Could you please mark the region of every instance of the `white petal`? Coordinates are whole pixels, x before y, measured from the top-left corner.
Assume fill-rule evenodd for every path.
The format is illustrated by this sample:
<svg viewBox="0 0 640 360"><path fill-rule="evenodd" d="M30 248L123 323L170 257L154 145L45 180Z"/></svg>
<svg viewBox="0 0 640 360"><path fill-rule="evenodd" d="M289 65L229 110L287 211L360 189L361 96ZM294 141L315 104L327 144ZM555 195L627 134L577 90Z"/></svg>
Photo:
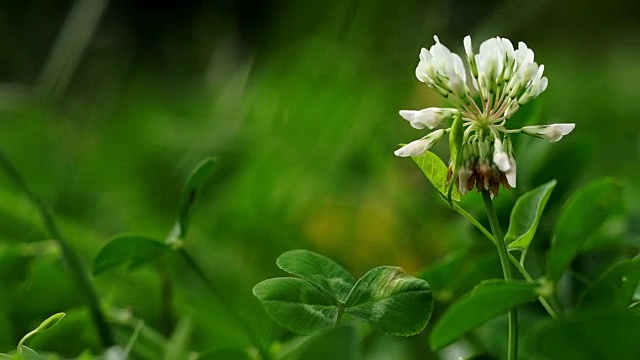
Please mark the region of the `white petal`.
<svg viewBox="0 0 640 360"><path fill-rule="evenodd" d="M505 173L505 175L507 179L507 182L511 188L516 188L516 165L515 160L514 160L511 165L512 165L510 170L509 171Z"/></svg>
<svg viewBox="0 0 640 360"><path fill-rule="evenodd" d="M555 142L559 141L562 137L570 133L575 128L575 124L571 123L559 123L561 124L556 124L536 126L527 126L522 128L522 131L527 134L543 138L551 142Z"/></svg>
<svg viewBox="0 0 640 360"><path fill-rule="evenodd" d="M400 116L410 122L411 126L417 129L423 129L426 127L432 129L438 126L443 121L455 115L456 109L431 107L417 111L415 110L402 110L399 112Z"/></svg>
<svg viewBox="0 0 640 360"><path fill-rule="evenodd" d="M511 168L510 160L509 156L506 152L503 151L494 153L493 157L493 161L496 165L500 171L505 172L509 171Z"/></svg>
<svg viewBox="0 0 640 360"><path fill-rule="evenodd" d="M471 38L468 34L463 40L465 52L468 57L471 58L473 57L473 52Z"/></svg>
<svg viewBox="0 0 640 360"><path fill-rule="evenodd" d="M431 141L425 138L426 139L415 140L399 149L394 152L395 155L401 157L417 156L421 155L426 152L431 144Z"/></svg>

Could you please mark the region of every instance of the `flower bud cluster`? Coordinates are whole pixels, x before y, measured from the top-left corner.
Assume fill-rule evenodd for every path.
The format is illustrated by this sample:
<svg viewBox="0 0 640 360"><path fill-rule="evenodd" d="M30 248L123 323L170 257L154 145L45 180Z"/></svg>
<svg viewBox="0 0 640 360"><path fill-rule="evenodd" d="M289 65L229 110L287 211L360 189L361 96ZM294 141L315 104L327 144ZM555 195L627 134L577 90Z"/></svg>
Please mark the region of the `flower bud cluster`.
<svg viewBox="0 0 640 360"><path fill-rule="evenodd" d="M522 133L555 142L572 131L576 124L561 124L526 126L520 129L506 129L506 122L519 108L546 90L549 81L543 76L544 66L534 62L534 52L520 41L516 50L509 39L499 37L488 39L481 44L478 53L474 53L470 35L463 40L468 73L460 56L452 52L434 36L435 44L428 50L424 48L420 52L416 75L418 79L447 99L455 108L440 108L432 107L420 110L401 110L400 115L416 129L434 129L458 117L463 119L464 134L461 152L462 162L459 169L450 168L450 176L457 172L457 187L463 194L475 187L480 191L487 190L496 195L501 184L508 189L516 186L516 163L509 134ZM450 127L436 130L423 138L412 142L394 152L401 157L418 156L427 151L449 131ZM470 74L471 89L467 83L467 74Z"/></svg>

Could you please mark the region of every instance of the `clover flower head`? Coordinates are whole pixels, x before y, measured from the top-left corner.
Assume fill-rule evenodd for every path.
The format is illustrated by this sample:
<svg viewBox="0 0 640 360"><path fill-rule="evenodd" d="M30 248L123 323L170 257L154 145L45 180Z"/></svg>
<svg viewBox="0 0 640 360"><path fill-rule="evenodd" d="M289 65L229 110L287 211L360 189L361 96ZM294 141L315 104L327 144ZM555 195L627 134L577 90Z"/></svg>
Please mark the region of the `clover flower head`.
<svg viewBox="0 0 640 360"><path fill-rule="evenodd" d="M434 36L435 43L430 49L422 48L419 57L419 62L416 68L416 77L451 103L454 108L442 108L432 107L420 110L402 110L399 114L417 129L433 129L458 117L463 121L464 133L461 151L462 161L459 169L453 169L454 164L450 164L449 176L457 176L456 182L458 189L462 194L476 187L478 191L488 190L495 196L501 183L507 189L516 187L516 163L510 138L511 134L522 133L555 142L571 132L576 124L561 124L526 126L520 129L506 129L507 120L521 107L545 91L549 80L543 76L545 65L538 65L534 60L534 53L524 42L519 42L517 48L506 38L497 37L486 40L480 45L478 53L474 51L470 35L463 39L468 73L460 56L452 52ZM414 141L395 151L397 157L418 156L427 151L452 128L437 130L419 140ZM467 72L470 76L471 88L467 82Z"/></svg>

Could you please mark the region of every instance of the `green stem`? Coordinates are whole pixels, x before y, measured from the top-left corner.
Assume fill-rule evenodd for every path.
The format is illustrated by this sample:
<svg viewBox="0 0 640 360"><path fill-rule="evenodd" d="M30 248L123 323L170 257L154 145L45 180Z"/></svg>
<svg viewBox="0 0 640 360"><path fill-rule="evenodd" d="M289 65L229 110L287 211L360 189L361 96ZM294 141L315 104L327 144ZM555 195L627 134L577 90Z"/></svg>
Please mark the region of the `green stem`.
<svg viewBox="0 0 640 360"><path fill-rule="evenodd" d="M482 224L469 213L461 207L455 203L453 203L453 209L465 218L489 239L492 243L496 244L495 238L493 236ZM530 283L537 283L535 281L524 267L514 256L509 253L509 259L514 265L519 272L520 272L524 279ZM539 297L540 302L552 318L557 319L558 317L558 313L547 298L543 296Z"/></svg>
<svg viewBox="0 0 640 360"><path fill-rule="evenodd" d="M509 254L509 258L511 262L522 275L527 282L532 283L536 283L536 282L524 267L513 255ZM551 306L550 302L544 296L540 296L538 299L545 309L553 319L557 319L558 315L556 311L553 306Z"/></svg>
<svg viewBox="0 0 640 360"><path fill-rule="evenodd" d="M63 256L70 268L71 274L78 288L88 305L92 319L97 330L102 345L106 348L113 346L115 343L105 317L100 306L99 298L90 278L89 274L84 264L79 256L69 244L60 231L51 212L41 199L32 192L18 170L8 158L0 150L0 166L7 176L29 199L37 208L47 229L48 233L59 245Z"/></svg>
<svg viewBox="0 0 640 360"><path fill-rule="evenodd" d="M493 203L489 191L485 190L481 192L487 214L495 240L498 251L503 272L504 280L508 282L508 281L512 280L512 276L508 251L504 239L503 235ZM508 316L509 329L508 350L508 360L517 360L518 344L517 308L509 309Z"/></svg>
<svg viewBox="0 0 640 360"><path fill-rule="evenodd" d="M212 294L217 297L222 304L230 313L240 323L244 329L246 334L258 349L263 360L268 360L270 357L268 353L249 325L230 302L226 298L216 287L196 261L182 246L175 251L180 255L190 268L207 287Z"/></svg>

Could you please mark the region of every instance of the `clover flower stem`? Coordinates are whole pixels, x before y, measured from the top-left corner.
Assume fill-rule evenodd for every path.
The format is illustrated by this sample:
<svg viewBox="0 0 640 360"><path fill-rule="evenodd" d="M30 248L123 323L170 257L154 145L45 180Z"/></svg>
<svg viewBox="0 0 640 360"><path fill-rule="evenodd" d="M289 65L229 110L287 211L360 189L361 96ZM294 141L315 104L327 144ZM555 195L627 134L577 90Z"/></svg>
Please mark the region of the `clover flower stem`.
<svg viewBox="0 0 640 360"><path fill-rule="evenodd" d="M453 205L453 209L465 218L485 236L490 241L495 244L495 239L489 231L469 213L454 202ZM509 259L526 281L530 283L537 283L524 267L513 255L509 254ZM557 319L558 317L558 313L547 298L543 296L539 296L539 301L552 318Z"/></svg>
<svg viewBox="0 0 640 360"><path fill-rule="evenodd" d="M92 283L87 268L80 257L66 240L59 229L53 215L43 201L33 193L20 173L13 163L0 150L0 166L7 176L28 198L39 211L48 233L59 245L64 259L67 263L74 281L87 304L101 343L106 348L113 346L115 342L105 316L100 306L99 297Z"/></svg>
<svg viewBox="0 0 640 360"><path fill-rule="evenodd" d="M262 343L245 320L232 304L216 287L206 274L202 267L197 262L182 246L179 249L175 250L183 259L188 266L207 287L212 294L217 297L222 305L238 322L242 327L249 339L257 348L260 354L260 358L263 360L268 360L270 357L267 351L264 347Z"/></svg>
<svg viewBox="0 0 640 360"><path fill-rule="evenodd" d="M491 197L489 190L484 190L482 193L483 200L498 251L503 272L504 280L508 282L508 281L512 280L512 276L508 251L504 239L503 235ZM518 342L518 330L517 309L513 309L509 310L508 315L509 332L508 339L508 360L517 360Z"/></svg>

